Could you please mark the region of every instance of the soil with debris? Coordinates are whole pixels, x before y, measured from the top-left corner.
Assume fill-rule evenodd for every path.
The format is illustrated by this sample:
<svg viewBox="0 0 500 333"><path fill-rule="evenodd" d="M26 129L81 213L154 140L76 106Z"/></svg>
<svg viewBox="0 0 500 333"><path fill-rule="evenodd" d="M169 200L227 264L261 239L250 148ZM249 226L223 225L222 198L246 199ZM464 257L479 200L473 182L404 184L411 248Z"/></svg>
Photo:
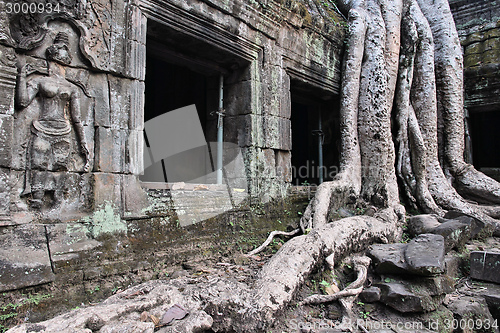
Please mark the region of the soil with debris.
<svg viewBox="0 0 500 333"><path fill-rule="evenodd" d="M224 317L223 309L217 309L213 302L209 306L206 300L214 296L225 298L230 297L241 287L253 285L261 268L279 247L279 241L259 255L248 257L241 254L202 263L185 264L170 275L167 280L153 280L116 293L105 301L98 304L74 310L50 320L35 324L26 323L11 329L8 333L43 332L212 332L217 331L218 322L231 319ZM474 240L467 244L461 253L452 251L447 255L457 259L448 261L447 273L454 279L454 291L446 295L443 301L435 311L420 313L402 313L378 301L372 302L358 300L354 308L357 317L353 323L345 320L338 302L316 305L298 306L300 301L313 294L333 293L344 288L357 278L347 261L338 264L334 271L324 270L322 265L300 289L294 300L278 318L268 332L397 332L498 332L499 310L497 301L500 294L500 285L472 280L468 275L468 255L471 251L487 249L500 249L500 239L492 237L482 241ZM371 266L364 289L398 277L377 274ZM220 281L232 280L230 289L224 290L228 286ZM493 301L487 302L485 297L493 297Z"/></svg>

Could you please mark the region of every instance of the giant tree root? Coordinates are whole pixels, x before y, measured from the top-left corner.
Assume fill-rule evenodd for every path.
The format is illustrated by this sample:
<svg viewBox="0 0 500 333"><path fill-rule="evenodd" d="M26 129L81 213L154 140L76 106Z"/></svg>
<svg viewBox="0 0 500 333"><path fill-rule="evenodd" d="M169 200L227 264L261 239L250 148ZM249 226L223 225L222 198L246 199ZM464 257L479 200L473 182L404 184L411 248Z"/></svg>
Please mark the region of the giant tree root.
<svg viewBox="0 0 500 333"><path fill-rule="evenodd" d="M299 228L298 228L290 232L278 231L276 230L270 233L270 234L263 244L253 250L246 255L249 256L255 255L265 249L271 242L274 238L274 237L279 235L286 236L293 236L299 233L301 229Z"/></svg>
<svg viewBox="0 0 500 333"><path fill-rule="evenodd" d="M133 328L138 332L152 332L152 323L140 323L140 315L144 310L160 318L162 313L177 303L191 313L186 319L175 323L171 331L190 332L196 329L202 330L248 332L265 332L285 308L292 301L302 284L319 264L327 257L330 264L350 254L364 249L373 242L392 240L397 236L397 217L391 208L378 213L375 217L361 216L350 217L330 223L314 229L307 235L298 236L285 243L262 269L253 286L220 277L197 278L199 279L182 278L169 281L151 281L114 296L102 303L93 307L76 310L47 321L36 324L36 329L41 332L90 332L89 326L95 326L128 330ZM34 328L32 324L24 324L9 330L9 333L24 333Z"/></svg>
<svg viewBox="0 0 500 333"><path fill-rule="evenodd" d="M395 239L398 234L397 225L398 219L393 209L380 210L374 217L364 216L356 216L343 219L326 224L313 229L309 234L295 237L284 244L263 268L253 290L254 294L252 305L244 310L243 322L254 321L263 323L267 326L275 320L277 315L293 298L295 294L303 283L317 266L326 257L333 258L337 261L349 254L365 249L374 242L387 242ZM239 326L235 323L234 328Z"/></svg>
<svg viewBox="0 0 500 333"><path fill-rule="evenodd" d="M330 302L338 300L342 298L352 296L356 296L360 294L363 289L363 285L366 280L368 267L371 261L368 257L362 256L364 257L354 257L352 261L354 268L357 273L357 279L353 282L347 287L343 290L331 295L313 295L308 297L299 303L300 305L313 304L318 304ZM352 307L352 305L345 310L350 311Z"/></svg>

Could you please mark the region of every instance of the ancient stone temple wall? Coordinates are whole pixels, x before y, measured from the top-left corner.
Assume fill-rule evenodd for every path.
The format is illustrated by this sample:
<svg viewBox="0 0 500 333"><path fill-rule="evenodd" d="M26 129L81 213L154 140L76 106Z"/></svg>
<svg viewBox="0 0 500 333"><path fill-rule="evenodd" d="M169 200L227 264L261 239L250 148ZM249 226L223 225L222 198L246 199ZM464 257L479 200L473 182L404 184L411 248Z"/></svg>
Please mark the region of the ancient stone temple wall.
<svg viewBox="0 0 500 333"><path fill-rule="evenodd" d="M41 1L41 6L27 7L28 14L17 13L23 9L6 0L0 15L0 237L0 292L51 282L84 281L150 267L160 252L167 256L169 247L186 238L197 239L200 233L214 243L220 241L206 234L206 228L198 226L187 232L173 221L177 213L169 204L169 195L142 188L139 178L144 168L144 123L146 64L147 53L159 46L155 54L167 53L186 60L191 68L208 63L209 70L224 75L225 140L242 152L243 162L239 167L248 186L248 194L254 204L285 196L291 180L291 84L325 98L334 98L338 94L341 53L343 47L344 23L331 4L321 1L225 1L137 0ZM209 229L215 232L220 228L215 219ZM211 138L215 134L208 129L206 136Z"/></svg>
<svg viewBox="0 0 500 333"><path fill-rule="evenodd" d="M469 141L468 157L478 169L496 178L500 178L500 156L493 152L498 152L500 148L500 137L496 129L500 121L500 82L499 78L500 70L500 2L485 0L478 1L450 0L450 4L461 40L464 52L464 68L465 102L468 120L468 137Z"/></svg>

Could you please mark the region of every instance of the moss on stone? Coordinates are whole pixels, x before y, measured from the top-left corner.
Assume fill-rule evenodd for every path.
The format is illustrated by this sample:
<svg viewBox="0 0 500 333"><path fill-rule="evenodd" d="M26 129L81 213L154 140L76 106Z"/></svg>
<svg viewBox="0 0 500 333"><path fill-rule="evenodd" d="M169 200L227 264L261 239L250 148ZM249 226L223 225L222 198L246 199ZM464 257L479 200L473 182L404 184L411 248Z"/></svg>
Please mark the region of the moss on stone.
<svg viewBox="0 0 500 333"><path fill-rule="evenodd" d="M115 210L111 203L106 203L103 208L94 211L92 218L92 233L95 239L104 234L127 233L127 225L125 221L122 221L120 216Z"/></svg>
<svg viewBox="0 0 500 333"><path fill-rule="evenodd" d="M478 66L482 63L482 55L480 54L470 54L472 55L467 55L464 60L464 67L467 68Z"/></svg>
<svg viewBox="0 0 500 333"><path fill-rule="evenodd" d="M478 54L482 53L484 50L483 43L477 42L473 43L471 43L471 44L465 47L465 55Z"/></svg>

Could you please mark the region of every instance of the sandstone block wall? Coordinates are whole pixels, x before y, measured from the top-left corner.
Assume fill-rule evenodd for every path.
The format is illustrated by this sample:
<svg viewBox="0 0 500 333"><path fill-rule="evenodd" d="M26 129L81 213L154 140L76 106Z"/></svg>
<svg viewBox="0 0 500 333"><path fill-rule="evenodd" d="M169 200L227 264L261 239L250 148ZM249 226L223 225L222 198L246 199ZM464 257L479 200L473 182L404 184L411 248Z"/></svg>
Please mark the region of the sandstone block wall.
<svg viewBox="0 0 500 333"><path fill-rule="evenodd" d="M466 156L476 167L494 178L498 178L498 169L500 165L500 158L494 153L500 149L500 137L496 129L500 121L500 81L499 77L500 71L500 2L482 0L478 1L464 0L450 0L450 4L461 40L464 53L464 78L466 115L467 119Z"/></svg>
<svg viewBox="0 0 500 333"><path fill-rule="evenodd" d="M227 68L225 74L225 141L234 143L243 155L244 180L248 183L248 200L243 203L253 205L286 195L291 178L291 82L297 82L330 96L338 94L344 31L344 22L328 1L264 1L98 0L70 0L62 2L47 0L43 11L18 16L0 11L0 178L0 292L44 284L76 283L151 268L156 253L172 254L189 239L195 240L207 231L197 226L187 232L174 222L176 214L169 202L160 199L169 197L167 190L156 196L142 188L138 178L143 168L144 140L143 136L148 25L153 22L191 40L195 40L241 64L237 69ZM222 218L211 222L211 232L227 228L227 222ZM203 203L193 200L190 208L203 210ZM58 5L60 11L48 13L48 7Z"/></svg>

